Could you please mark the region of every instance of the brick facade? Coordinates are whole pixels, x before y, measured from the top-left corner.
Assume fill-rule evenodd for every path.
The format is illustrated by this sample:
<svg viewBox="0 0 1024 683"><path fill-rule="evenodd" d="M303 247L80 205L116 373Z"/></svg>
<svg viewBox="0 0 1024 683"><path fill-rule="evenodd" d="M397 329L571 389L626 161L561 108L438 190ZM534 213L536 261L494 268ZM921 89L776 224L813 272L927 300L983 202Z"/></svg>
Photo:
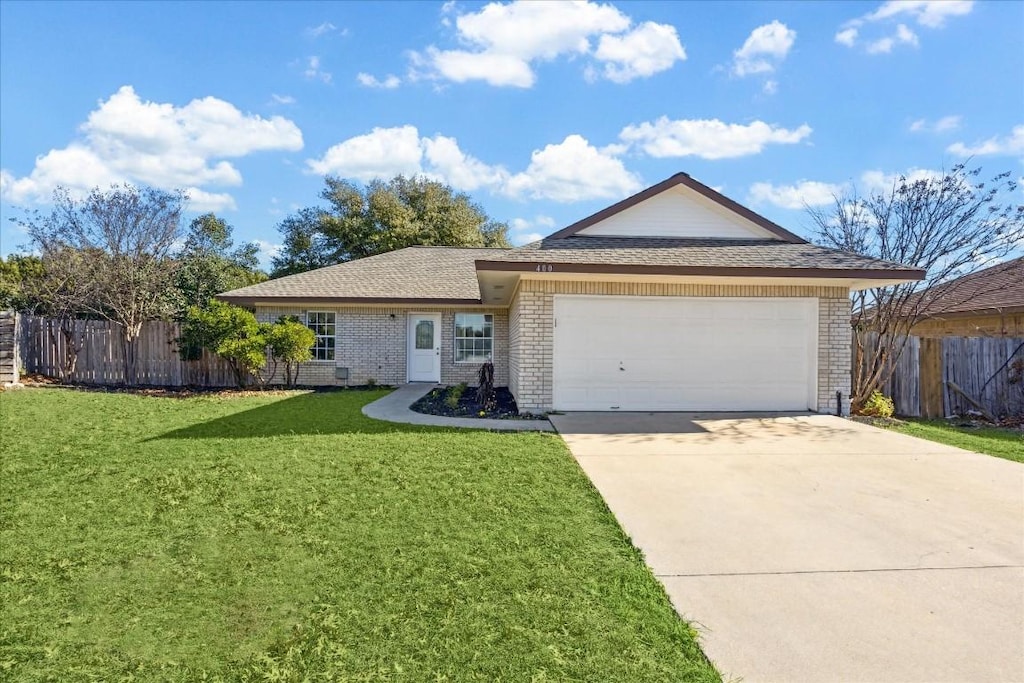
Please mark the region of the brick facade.
<svg viewBox="0 0 1024 683"><path fill-rule="evenodd" d="M441 313L441 383L448 385L463 382L475 384L480 365L476 363L455 363L454 358L454 324L456 312L486 313L494 316L494 350L495 386L508 385L508 315L504 309L462 309L427 307L406 308L386 307L381 308L316 306L301 307L270 307L256 306L256 318L262 322L273 322L283 315L295 315L304 321L306 310L336 312L335 361L311 361L300 365L298 384L309 386L331 386L362 385L371 380L379 385L398 385L406 382L406 369L408 313ZM349 368L349 380L336 379L335 367Z"/></svg>
<svg viewBox="0 0 1024 683"><path fill-rule="evenodd" d="M851 350L850 305L847 289L838 287L736 285L711 285L674 283L607 282L523 279L510 305L509 317L515 332L509 339L510 366L513 373L509 385L522 411L548 411L552 404L552 372L554 321L554 294L578 294L634 296L765 297L814 297L819 299L818 380L818 412L835 412L835 391L842 391L845 412L849 405Z"/></svg>
<svg viewBox="0 0 1024 683"><path fill-rule="evenodd" d="M835 287L736 285L707 285L675 283L601 282L523 279L519 284L508 309L464 309L420 307L257 307L256 314L259 321L272 322L282 315L296 315L304 320L305 310L323 310L336 312L336 361L311 361L300 366L299 385L362 385L371 380L383 385L398 385L406 382L407 317L410 312L442 314L441 355L441 384L451 385L463 382L475 385L478 363L454 363L454 319L456 311L491 313L494 317L494 347L495 385L509 387L521 410L537 412L551 410L554 319L554 294L581 294L633 296L810 297L818 298L818 412L835 413L836 391L842 391L844 415L849 408L851 343L850 304L846 288ZM335 379L335 367L349 367L349 380Z"/></svg>

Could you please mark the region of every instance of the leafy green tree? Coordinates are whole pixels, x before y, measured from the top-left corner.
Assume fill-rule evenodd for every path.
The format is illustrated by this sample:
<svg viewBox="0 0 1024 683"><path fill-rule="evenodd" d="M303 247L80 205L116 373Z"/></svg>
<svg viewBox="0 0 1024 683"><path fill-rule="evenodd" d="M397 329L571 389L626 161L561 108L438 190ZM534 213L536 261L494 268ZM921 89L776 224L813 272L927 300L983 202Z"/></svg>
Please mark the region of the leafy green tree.
<svg viewBox="0 0 1024 683"><path fill-rule="evenodd" d="M282 316L276 323L267 327L266 332L266 339L274 367L270 376L271 380L276 374L277 364L282 361L285 365L285 384L293 387L298 377L298 364L312 359L312 348L315 342L315 336L312 330L302 323L294 316Z"/></svg>
<svg viewBox="0 0 1024 683"><path fill-rule="evenodd" d="M283 244L280 253L272 259L272 278L304 272L341 262L334 257L334 253L321 229L322 222L328 215L326 211L318 208L304 208L284 219L278 226L278 231L283 235Z"/></svg>
<svg viewBox="0 0 1024 683"><path fill-rule="evenodd" d="M245 243L235 248L232 238L233 227L211 212L193 219L188 229L184 246L178 256L179 264L175 283L179 298L178 307L181 315L191 306L205 307L215 294L257 283L266 279L266 275L258 269L258 246L254 243Z"/></svg>
<svg viewBox="0 0 1024 683"><path fill-rule="evenodd" d="M14 310L24 312L38 312L43 304L33 295L38 288L38 281L44 276L44 269L42 259L36 255L18 254L11 254L5 259L0 256L0 310Z"/></svg>
<svg viewBox="0 0 1024 683"><path fill-rule="evenodd" d="M245 309L217 300L211 300L206 308L194 306L188 310L182 324L182 334L178 341L180 352L184 360L197 360L204 349L216 354L228 362L232 369L237 385L241 388L247 384L250 377L260 378L260 373L266 363L267 327L258 323L253 313Z"/></svg>
<svg viewBox="0 0 1024 683"><path fill-rule="evenodd" d="M483 247L508 247L507 225L493 220L464 193L457 193L448 185L422 177L398 176L389 181L374 180L362 188L350 182L329 176L321 196L329 205L328 209L308 208L286 219L277 227L284 239L283 251L273 261L272 278L383 253L414 245Z"/></svg>

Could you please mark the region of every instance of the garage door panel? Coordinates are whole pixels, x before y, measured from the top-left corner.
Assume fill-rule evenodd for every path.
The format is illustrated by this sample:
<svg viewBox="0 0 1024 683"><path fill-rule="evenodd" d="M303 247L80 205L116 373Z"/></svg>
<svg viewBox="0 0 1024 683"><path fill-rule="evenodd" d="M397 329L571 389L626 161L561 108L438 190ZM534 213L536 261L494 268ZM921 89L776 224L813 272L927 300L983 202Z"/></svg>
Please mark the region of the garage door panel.
<svg viewBox="0 0 1024 683"><path fill-rule="evenodd" d="M817 306L816 299L557 296L555 302L554 404L557 410L805 410L815 398Z"/></svg>

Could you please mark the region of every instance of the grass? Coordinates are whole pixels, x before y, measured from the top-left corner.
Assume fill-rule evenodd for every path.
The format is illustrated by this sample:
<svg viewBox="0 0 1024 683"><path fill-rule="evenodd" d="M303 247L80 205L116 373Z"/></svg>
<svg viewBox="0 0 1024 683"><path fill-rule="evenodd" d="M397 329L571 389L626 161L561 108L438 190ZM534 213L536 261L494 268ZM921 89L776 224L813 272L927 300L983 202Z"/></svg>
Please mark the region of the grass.
<svg viewBox="0 0 1024 683"><path fill-rule="evenodd" d="M507 434L408 427L369 420L358 409L386 392L289 393L277 396L170 398L52 389L31 389L0 394L0 679L26 681L149 680L334 681L719 681L696 644L694 630L677 616L661 588L557 437L538 433Z"/></svg>
<svg viewBox="0 0 1024 683"><path fill-rule="evenodd" d="M993 427L962 427L953 422L942 420L929 420L914 418L907 418L888 427L896 431L945 444L1014 461L1024 463L1024 431Z"/></svg>

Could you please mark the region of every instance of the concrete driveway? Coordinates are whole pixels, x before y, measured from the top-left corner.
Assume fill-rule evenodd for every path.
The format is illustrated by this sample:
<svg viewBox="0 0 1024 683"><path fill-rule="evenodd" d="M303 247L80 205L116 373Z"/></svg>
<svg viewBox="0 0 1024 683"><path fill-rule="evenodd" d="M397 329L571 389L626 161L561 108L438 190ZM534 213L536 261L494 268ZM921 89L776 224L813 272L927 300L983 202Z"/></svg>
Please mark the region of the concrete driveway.
<svg viewBox="0 0 1024 683"><path fill-rule="evenodd" d="M576 458L665 587L676 608L702 631L704 649L728 681L1024 681L1024 466L825 415L628 414L574 413L550 417Z"/></svg>

